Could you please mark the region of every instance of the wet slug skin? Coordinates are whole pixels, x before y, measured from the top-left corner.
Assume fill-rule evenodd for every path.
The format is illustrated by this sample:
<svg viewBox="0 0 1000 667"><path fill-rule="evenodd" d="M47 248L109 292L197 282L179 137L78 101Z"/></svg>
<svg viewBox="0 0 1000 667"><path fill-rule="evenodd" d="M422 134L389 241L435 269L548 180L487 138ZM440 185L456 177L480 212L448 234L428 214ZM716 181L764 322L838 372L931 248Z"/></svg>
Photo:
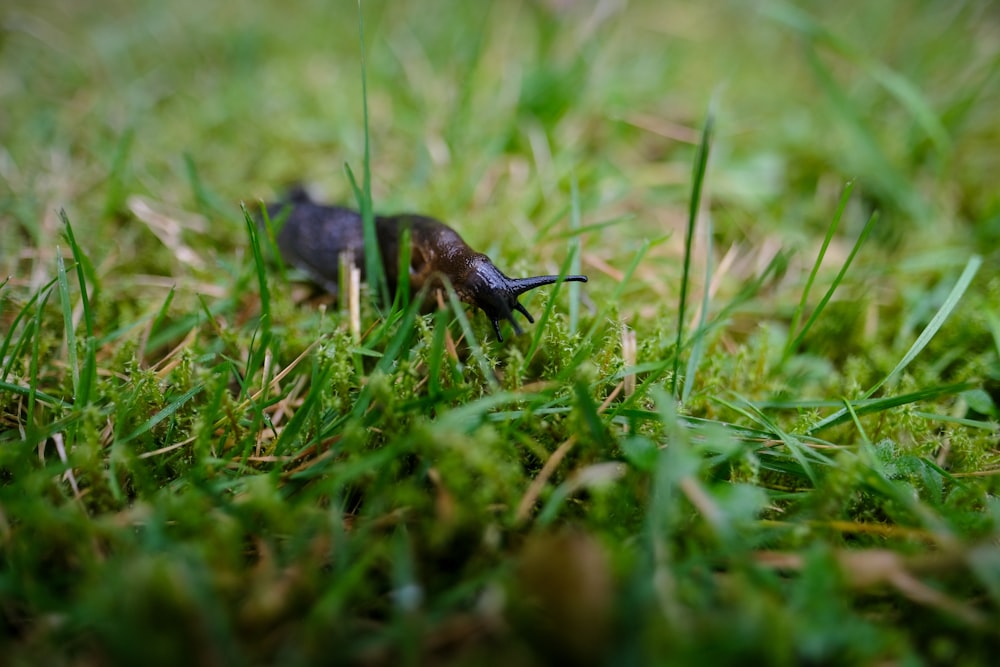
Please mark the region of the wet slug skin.
<svg viewBox="0 0 1000 667"><path fill-rule="evenodd" d="M513 314L517 310L532 324L534 319L518 300L518 296L529 290L559 281L559 275L548 275L516 279L510 278L497 268L487 256L470 248L456 231L436 219L415 214L375 217L377 240L390 291L396 288L398 276L399 245L408 229L410 242L410 290L415 295L429 280L432 287L444 276L450 281L461 300L478 307L489 317L499 340L503 342L500 320L509 320L516 334L523 333ZM339 264L341 253L347 253L356 266L364 268L364 241L361 215L352 209L316 203L303 189L294 189L284 201L267 205L268 216L276 220L285 219L277 240L283 260L306 273L310 279L332 294L338 294ZM582 275L566 275L564 281L587 282L587 277Z"/></svg>

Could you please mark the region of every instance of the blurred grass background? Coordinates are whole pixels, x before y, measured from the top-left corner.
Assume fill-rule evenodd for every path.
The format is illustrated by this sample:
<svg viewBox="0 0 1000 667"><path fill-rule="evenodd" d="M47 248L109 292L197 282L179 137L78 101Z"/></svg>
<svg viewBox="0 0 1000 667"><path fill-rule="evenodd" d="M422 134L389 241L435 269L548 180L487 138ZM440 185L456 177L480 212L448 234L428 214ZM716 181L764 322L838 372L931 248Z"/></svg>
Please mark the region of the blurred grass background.
<svg viewBox="0 0 1000 667"><path fill-rule="evenodd" d="M483 357L446 355L443 313L358 348L339 316L298 304L290 285L270 269L267 317L239 203L274 199L290 183L303 182L328 201L353 203L343 163L360 173L364 145L357 5L351 2L247 3L12 1L0 9L0 274L0 330L4 332L0 397L0 625L11 664L425 662L518 664L688 661L839 664L987 663L998 638L997 404L1000 382L999 190L1000 16L993 2L683 3L600 1L363 3L374 202L378 212L418 211L447 221L512 276L556 272L578 237L585 274L579 332L568 322L561 294L550 322L505 346L487 345ZM712 256L711 327L677 321L694 156L710 106L716 121L691 272L696 311ZM789 324L848 181L854 188L808 304L834 283L838 292L796 350ZM874 397L915 396L898 404L858 404L836 429L810 430L891 372L938 312L948 319L920 356ZM698 361L679 415L665 392L667 362L679 354ZM874 211L879 217L842 282L834 277ZM625 400L613 389L638 368L639 389ZM476 336L486 338L489 324L470 312ZM691 334L683 350L672 346L678 326ZM626 326L635 332L637 352L625 354ZM537 315L545 294L527 301ZM64 208L76 241L65 237Z"/></svg>

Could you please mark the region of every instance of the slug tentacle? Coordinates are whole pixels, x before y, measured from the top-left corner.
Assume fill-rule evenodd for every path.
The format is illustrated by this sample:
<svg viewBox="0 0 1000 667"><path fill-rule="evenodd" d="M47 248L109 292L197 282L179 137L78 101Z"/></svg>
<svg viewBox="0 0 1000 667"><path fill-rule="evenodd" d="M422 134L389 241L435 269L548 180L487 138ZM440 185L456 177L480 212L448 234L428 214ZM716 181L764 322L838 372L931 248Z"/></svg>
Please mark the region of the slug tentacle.
<svg viewBox="0 0 1000 667"><path fill-rule="evenodd" d="M393 216L379 216L375 218L377 239L390 290L396 289L398 274L399 244L405 230L409 231L410 247L409 286L414 295L430 280L430 287L442 287L440 276L447 276L460 299L481 309L491 321L498 340L503 341L500 326L502 319L510 322L517 335L523 331L512 315L517 310L532 324L535 320L517 298L524 292L560 281L560 276L550 275L513 279L501 272L486 255L473 251L455 231L440 221L426 216L404 214ZM363 237L361 216L351 209L316 204L302 188L295 188L284 202L267 206L270 217L287 216L277 239L282 258L288 263L302 270L315 282L333 295L338 292L339 259L342 253L350 253L356 265L363 266ZM569 275L561 278L565 281L587 282L587 276Z"/></svg>

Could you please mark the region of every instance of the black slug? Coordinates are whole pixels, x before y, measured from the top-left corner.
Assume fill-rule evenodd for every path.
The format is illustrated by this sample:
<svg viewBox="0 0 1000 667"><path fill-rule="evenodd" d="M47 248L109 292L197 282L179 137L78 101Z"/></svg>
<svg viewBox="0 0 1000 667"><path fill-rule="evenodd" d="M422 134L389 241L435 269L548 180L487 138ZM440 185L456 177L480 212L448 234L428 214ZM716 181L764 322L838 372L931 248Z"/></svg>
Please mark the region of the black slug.
<svg viewBox="0 0 1000 667"><path fill-rule="evenodd" d="M377 240L390 291L397 287L399 244L403 229L409 229L411 243L409 284L414 295L428 281L439 280L439 276L447 276L462 301L477 306L489 317L499 340L503 341L499 321L509 319L516 334L523 332L513 316L513 311L520 311L531 324L534 319L518 300L518 296L531 289L557 282L560 276L551 275L512 279L499 270L486 255L472 250L457 232L438 220L421 215L403 214L375 217ZM267 205L268 216L274 219L286 218L277 238L279 249L285 262L302 270L316 283L335 296L338 292L339 258L345 252L353 254L353 262L364 270L362 215L348 208L318 204L303 190L295 188L283 202ZM581 275L567 275L565 281L586 282L588 277Z"/></svg>

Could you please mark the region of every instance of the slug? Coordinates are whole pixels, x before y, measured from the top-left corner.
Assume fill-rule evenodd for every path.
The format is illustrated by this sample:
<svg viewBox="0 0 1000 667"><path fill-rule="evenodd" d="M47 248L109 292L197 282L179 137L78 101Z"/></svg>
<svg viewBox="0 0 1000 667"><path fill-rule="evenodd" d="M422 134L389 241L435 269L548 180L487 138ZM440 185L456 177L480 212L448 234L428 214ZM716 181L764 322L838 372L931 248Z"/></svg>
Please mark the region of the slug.
<svg viewBox="0 0 1000 667"><path fill-rule="evenodd" d="M516 334L523 331L512 315L516 309L532 324L535 320L518 300L518 296L532 289L557 282L560 276L548 275L514 279L501 272L487 256L470 248L456 231L434 218L413 214L375 217L377 240L390 291L397 287L400 242L403 230L409 229L411 242L409 284L412 293L417 293L429 280L432 286L441 286L440 276L448 277L460 299L481 309L491 321L499 341L503 341L500 326L501 320L509 320ZM277 238L278 247L283 261L305 272L311 280L333 295L338 293L339 259L342 253L349 253L355 265L364 269L364 246L361 214L347 208L316 203L304 190L297 188L291 191L284 201L267 205L268 216L275 219L286 218ZM567 275L564 281L587 282L585 275Z"/></svg>

